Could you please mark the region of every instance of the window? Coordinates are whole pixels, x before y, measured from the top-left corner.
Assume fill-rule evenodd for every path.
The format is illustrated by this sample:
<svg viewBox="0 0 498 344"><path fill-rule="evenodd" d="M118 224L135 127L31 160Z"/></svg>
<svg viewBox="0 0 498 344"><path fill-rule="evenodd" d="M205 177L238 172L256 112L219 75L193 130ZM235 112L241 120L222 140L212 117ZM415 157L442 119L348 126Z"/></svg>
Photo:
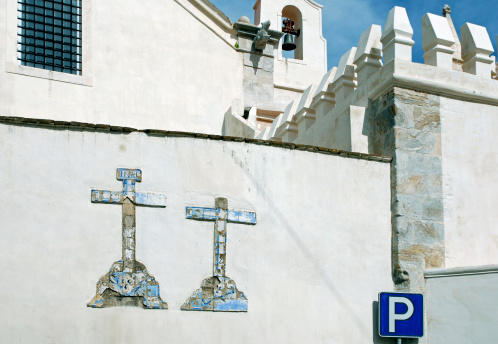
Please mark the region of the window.
<svg viewBox="0 0 498 344"><path fill-rule="evenodd" d="M81 0L18 0L18 18L17 22L18 32L17 56L22 65L73 74L81 75L82 67L82 47Z"/></svg>

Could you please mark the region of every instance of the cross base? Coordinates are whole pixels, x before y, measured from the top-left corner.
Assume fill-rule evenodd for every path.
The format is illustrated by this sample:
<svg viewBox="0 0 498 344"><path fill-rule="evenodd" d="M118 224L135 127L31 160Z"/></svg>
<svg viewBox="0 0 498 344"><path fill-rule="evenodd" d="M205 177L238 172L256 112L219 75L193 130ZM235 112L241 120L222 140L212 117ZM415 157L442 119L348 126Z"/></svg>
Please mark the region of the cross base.
<svg viewBox="0 0 498 344"><path fill-rule="evenodd" d="M201 284L201 288L195 291L192 295L181 307L182 310L200 311L239 312L247 312L248 308L248 302L243 292L238 290L234 281L228 277L213 276L204 279Z"/></svg>
<svg viewBox="0 0 498 344"><path fill-rule="evenodd" d="M143 297L143 307L149 309L167 309L169 305L160 298L159 291L159 285L153 276L148 273L144 264L136 261L134 271L124 268L123 261L119 260L113 264L109 272L100 279L97 283L95 296L87 305L88 307L101 308L125 305L139 305L125 301L137 297Z"/></svg>

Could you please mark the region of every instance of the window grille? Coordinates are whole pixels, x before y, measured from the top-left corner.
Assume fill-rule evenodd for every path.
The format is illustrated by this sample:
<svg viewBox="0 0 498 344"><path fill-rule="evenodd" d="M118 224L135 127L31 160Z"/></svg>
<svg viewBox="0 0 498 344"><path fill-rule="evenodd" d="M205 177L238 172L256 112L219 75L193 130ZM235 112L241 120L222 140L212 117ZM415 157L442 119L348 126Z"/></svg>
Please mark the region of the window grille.
<svg viewBox="0 0 498 344"><path fill-rule="evenodd" d="M81 75L82 65L81 60L81 0L18 0L18 39L17 50L18 58L23 65L72 74Z"/></svg>

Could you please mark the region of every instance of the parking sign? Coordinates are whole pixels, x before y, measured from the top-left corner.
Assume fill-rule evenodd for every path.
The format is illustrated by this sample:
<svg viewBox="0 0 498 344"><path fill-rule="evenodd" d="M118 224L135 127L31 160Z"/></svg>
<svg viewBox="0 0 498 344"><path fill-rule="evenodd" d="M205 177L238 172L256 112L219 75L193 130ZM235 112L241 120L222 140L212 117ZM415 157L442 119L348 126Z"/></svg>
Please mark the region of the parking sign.
<svg viewBox="0 0 498 344"><path fill-rule="evenodd" d="M383 337L412 338L422 337L424 334L424 305L423 294L404 293L382 292L379 295L379 335Z"/></svg>

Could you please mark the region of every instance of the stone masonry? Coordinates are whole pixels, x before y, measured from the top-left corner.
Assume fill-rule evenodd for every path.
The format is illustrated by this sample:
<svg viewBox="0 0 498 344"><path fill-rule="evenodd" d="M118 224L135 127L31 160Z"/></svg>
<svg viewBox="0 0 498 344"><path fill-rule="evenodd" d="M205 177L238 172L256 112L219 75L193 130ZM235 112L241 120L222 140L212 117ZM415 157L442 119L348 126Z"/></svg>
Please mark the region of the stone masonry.
<svg viewBox="0 0 498 344"><path fill-rule="evenodd" d="M391 207L393 235L392 244L392 258L393 280L398 290L422 291L424 287L423 269L444 267L445 261L443 210L440 107L438 96L399 88L395 88L373 102L373 119L370 143L374 153L391 156L393 160L391 166L391 182L392 186Z"/></svg>

